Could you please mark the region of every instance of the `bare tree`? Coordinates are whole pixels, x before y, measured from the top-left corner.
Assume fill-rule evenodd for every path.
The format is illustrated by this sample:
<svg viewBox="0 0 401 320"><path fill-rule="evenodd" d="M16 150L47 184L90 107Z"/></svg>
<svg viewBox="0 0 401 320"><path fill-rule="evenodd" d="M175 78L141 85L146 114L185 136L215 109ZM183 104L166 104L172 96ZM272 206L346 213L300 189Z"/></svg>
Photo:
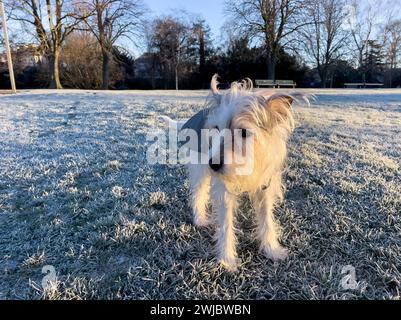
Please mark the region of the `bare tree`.
<svg viewBox="0 0 401 320"><path fill-rule="evenodd" d="M102 74L101 49L97 40L90 32L80 32L76 31L68 36L61 50L61 79L65 87L85 89L100 89L102 84ZM115 60L110 65L110 83L111 85L123 79L123 73L121 67Z"/></svg>
<svg viewBox="0 0 401 320"><path fill-rule="evenodd" d="M389 73L390 77L389 82L390 87L394 86L393 85L393 71L397 68L401 58L401 19L391 20L387 22L384 28L384 37L383 41L386 52L386 61L389 68Z"/></svg>
<svg viewBox="0 0 401 320"><path fill-rule="evenodd" d="M174 74L175 89L178 90L179 84L179 78L183 63L183 57L186 55L191 44L195 39L193 31L195 30L185 23L182 19L171 17L159 18L154 22L153 33L153 47L156 49L162 64L162 71L167 75Z"/></svg>
<svg viewBox="0 0 401 320"><path fill-rule="evenodd" d="M352 0L348 6L348 12L346 20L346 25L350 31L355 49L356 59L358 68L362 73L362 82L366 82L366 70L363 69L364 63L364 55L367 48L370 40L375 28L378 15L378 7L373 5L370 1L362 3L357 0Z"/></svg>
<svg viewBox="0 0 401 320"><path fill-rule="evenodd" d="M269 79L275 79L275 70L278 54L280 47L285 47L288 43L291 35L308 22L303 22L298 19L304 5L304 1L298 0L240 0L230 1L226 0L226 9L230 14L232 21L231 28L235 28L242 33L250 36L259 38L265 46L267 58L267 74Z"/></svg>
<svg viewBox="0 0 401 320"><path fill-rule="evenodd" d="M47 60L49 68L49 88L62 88L60 80L59 69L60 51L63 43L68 35L74 30L81 20L87 17L85 13L80 15L80 19L77 19L75 12L80 9L79 2L71 0L14 0L14 9L11 18L20 22L25 26L26 30L30 30L32 25L34 31L34 35L37 39L44 54Z"/></svg>
<svg viewBox="0 0 401 320"><path fill-rule="evenodd" d="M70 35L67 38L61 52L61 68L62 72L61 76L64 86L72 88L89 89L97 89L101 87L102 80L101 57L100 48L97 41L92 34L85 32L75 32Z"/></svg>
<svg viewBox="0 0 401 320"><path fill-rule="evenodd" d="M96 38L101 48L102 58L102 89L108 89L110 78L109 72L110 66L110 60L112 56L112 49L118 41L124 38L135 43L135 37L141 36L144 25L145 7L141 0L86 0L87 9L94 14L89 18L84 20L86 26L93 34Z"/></svg>
<svg viewBox="0 0 401 320"><path fill-rule="evenodd" d="M145 68L146 72L146 75L149 79L151 84L151 88L154 89L156 88L156 80L157 76L160 76L160 72L158 72L160 67L160 58L158 54L157 49L154 44L154 27L152 23L147 23L145 27L144 38L144 49L145 53L142 57L142 59L145 55L148 61Z"/></svg>
<svg viewBox="0 0 401 320"><path fill-rule="evenodd" d="M305 19L309 19L313 22L304 27L300 33L303 37L306 52L316 66L321 82L321 86L325 88L327 84L330 68L333 62L338 59L344 54L343 50L346 46L350 35L343 28L343 24L346 18L346 13L344 10L344 1L340 0L308 0L305 15Z"/></svg>
<svg viewBox="0 0 401 320"><path fill-rule="evenodd" d="M210 29L205 20L198 18L193 25L193 32L195 39L196 37L196 42L199 60L198 59L199 69L199 73L201 77L203 83L207 78L207 83L209 82L208 75L205 74L206 72L205 68L206 64L206 58L210 53L211 45L210 36L209 38L210 33Z"/></svg>

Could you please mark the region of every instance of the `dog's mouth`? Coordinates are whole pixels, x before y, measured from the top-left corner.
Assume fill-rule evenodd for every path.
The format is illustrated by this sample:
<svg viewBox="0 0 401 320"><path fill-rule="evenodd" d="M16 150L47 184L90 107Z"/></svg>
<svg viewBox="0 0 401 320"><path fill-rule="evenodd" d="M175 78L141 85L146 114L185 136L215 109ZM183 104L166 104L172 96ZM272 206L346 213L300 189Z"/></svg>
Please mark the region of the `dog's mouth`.
<svg viewBox="0 0 401 320"><path fill-rule="evenodd" d="M237 166L233 168L228 168L226 164L220 168L218 170L214 169L209 166L209 171L212 176L219 177L220 179L224 179L229 180L239 179L242 177L248 177L253 175L254 173L254 167L248 168L250 167L244 166Z"/></svg>

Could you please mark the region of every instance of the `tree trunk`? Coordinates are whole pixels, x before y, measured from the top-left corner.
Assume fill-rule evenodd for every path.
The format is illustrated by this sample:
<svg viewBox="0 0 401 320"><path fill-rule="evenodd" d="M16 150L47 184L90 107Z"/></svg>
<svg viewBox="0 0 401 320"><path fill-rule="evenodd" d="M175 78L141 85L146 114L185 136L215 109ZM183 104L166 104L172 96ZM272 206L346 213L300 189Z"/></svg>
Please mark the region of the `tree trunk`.
<svg viewBox="0 0 401 320"><path fill-rule="evenodd" d="M271 80L276 80L275 77L276 59L276 55L273 53L269 53L267 59L267 71L268 79Z"/></svg>
<svg viewBox="0 0 401 320"><path fill-rule="evenodd" d="M366 84L366 72L367 71L363 70L362 77L362 83Z"/></svg>
<svg viewBox="0 0 401 320"><path fill-rule="evenodd" d="M359 53L359 69L361 73L362 77L362 83L366 83L366 74L363 58L363 48Z"/></svg>
<svg viewBox="0 0 401 320"><path fill-rule="evenodd" d="M58 49L56 49L53 54L52 54L48 57L50 78L49 88L52 89L62 89L62 87L59 76L59 61L60 53Z"/></svg>
<svg viewBox="0 0 401 320"><path fill-rule="evenodd" d="M178 83L178 65L176 65L175 70L175 89L178 90L179 90Z"/></svg>
<svg viewBox="0 0 401 320"><path fill-rule="evenodd" d="M155 88L155 71L153 66L151 69L151 87L153 91Z"/></svg>
<svg viewBox="0 0 401 320"><path fill-rule="evenodd" d="M327 86L327 71L322 68L322 69L317 72L319 72L319 76L321 81L321 88L326 88Z"/></svg>
<svg viewBox="0 0 401 320"><path fill-rule="evenodd" d="M321 88L325 89L326 87L327 89L327 80L326 76L323 76L321 80Z"/></svg>
<svg viewBox="0 0 401 320"><path fill-rule="evenodd" d="M110 56L108 51L106 50L102 50L102 89L104 90L108 90L109 86L109 68Z"/></svg>
<svg viewBox="0 0 401 320"><path fill-rule="evenodd" d="M205 66L206 64L206 58L205 39L203 29L201 29L199 35L199 71L201 82L201 87L203 88L207 88L209 84L207 79L206 78Z"/></svg>
<svg viewBox="0 0 401 320"><path fill-rule="evenodd" d="M154 91L155 87L155 75L156 63L154 53L152 56L151 74L151 87Z"/></svg>

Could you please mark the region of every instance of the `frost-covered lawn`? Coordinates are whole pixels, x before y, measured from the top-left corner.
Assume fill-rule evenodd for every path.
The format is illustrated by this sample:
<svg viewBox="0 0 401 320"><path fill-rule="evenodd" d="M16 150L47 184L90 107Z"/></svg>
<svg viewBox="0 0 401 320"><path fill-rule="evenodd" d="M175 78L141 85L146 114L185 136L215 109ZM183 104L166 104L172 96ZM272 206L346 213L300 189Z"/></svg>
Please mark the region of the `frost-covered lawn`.
<svg viewBox="0 0 401 320"><path fill-rule="evenodd" d="M26 91L14 96L0 94L0 298L65 298L69 299L130 298L154 299L181 298L319 299L358 298L401 298L401 90L333 91L317 91L317 99L311 106L297 107L298 126L290 144L289 166L286 176L287 193L284 204L275 211L284 229L283 242L291 251L289 261L273 263L257 253L258 243L252 239L251 232L254 225L249 204L245 202L238 215L238 225L241 229L239 251L243 264L237 273L229 274L216 265L212 251L213 228L200 230L192 226L188 200L188 186L184 168L179 166L148 165L145 160L145 132L162 124L155 117L161 113L177 119L187 118L204 105L205 91L175 92L142 92ZM59 286L44 293L41 286L43 265L55 266ZM345 291L340 287L342 267L350 264L356 269L357 289Z"/></svg>

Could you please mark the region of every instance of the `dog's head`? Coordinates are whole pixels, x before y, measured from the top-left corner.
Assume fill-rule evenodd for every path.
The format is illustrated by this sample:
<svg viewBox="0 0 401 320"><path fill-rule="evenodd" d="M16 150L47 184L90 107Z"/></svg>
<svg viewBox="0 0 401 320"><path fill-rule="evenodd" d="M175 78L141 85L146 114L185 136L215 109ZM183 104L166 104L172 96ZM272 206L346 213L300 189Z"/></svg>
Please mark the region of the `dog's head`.
<svg viewBox="0 0 401 320"><path fill-rule="evenodd" d="M232 83L231 88L222 92L218 90L217 74L211 80L211 89L213 96L213 105L205 123L205 128L210 130L209 155L209 167L212 174L218 176L227 186L244 191L251 191L265 182L267 176L280 169L286 156L286 143L294 125L292 113L292 105L294 98L289 95L281 94L269 94L264 91L252 91L252 82L248 79L241 82Z"/></svg>

